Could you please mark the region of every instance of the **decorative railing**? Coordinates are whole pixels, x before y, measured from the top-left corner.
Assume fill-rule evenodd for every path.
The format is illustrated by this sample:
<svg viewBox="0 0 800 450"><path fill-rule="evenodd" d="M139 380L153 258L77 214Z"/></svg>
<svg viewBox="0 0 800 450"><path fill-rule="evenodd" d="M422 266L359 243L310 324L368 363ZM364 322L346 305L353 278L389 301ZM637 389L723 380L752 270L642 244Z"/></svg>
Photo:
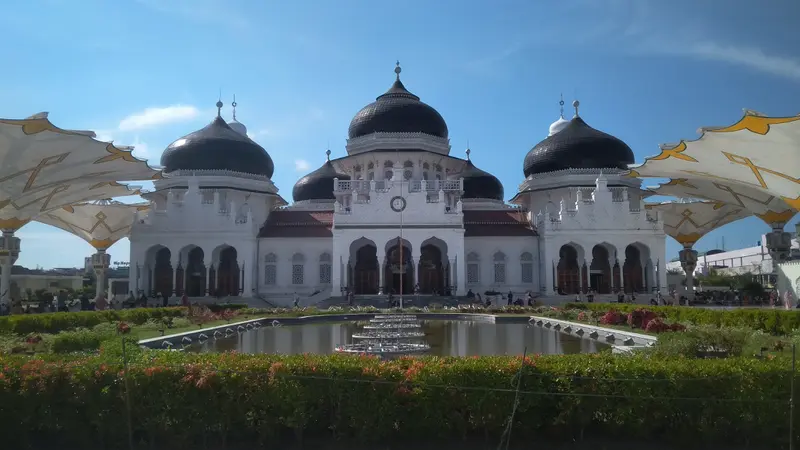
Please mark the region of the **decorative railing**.
<svg viewBox="0 0 800 450"><path fill-rule="evenodd" d="M271 178L261 175L253 174L229 170L176 170L165 174L165 178L180 177L203 176L226 176L250 179L261 181L271 181Z"/></svg>
<svg viewBox="0 0 800 450"><path fill-rule="evenodd" d="M451 192L459 192L463 191L463 179L453 180L412 180L400 182L396 182L391 180L340 180L336 179L334 186L334 191L338 193L347 193L358 192L359 194L373 192L388 192L396 183L407 184L409 193L418 192L436 192L440 191Z"/></svg>

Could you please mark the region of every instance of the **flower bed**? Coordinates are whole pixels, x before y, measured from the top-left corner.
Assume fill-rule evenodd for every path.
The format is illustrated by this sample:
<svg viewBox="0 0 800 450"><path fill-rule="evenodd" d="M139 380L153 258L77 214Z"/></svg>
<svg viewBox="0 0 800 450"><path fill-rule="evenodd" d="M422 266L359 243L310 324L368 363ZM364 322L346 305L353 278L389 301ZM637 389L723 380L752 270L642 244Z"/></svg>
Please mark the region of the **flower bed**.
<svg viewBox="0 0 800 450"><path fill-rule="evenodd" d="M80 328L90 328L103 323L125 321L134 324L142 324L151 319L159 319L167 317L179 317L186 314L186 308L170 307L172 308L142 308L106 311L64 312L35 314L14 315L0 317L0 333L26 334L33 333L53 333Z"/></svg>
<svg viewBox="0 0 800 450"><path fill-rule="evenodd" d="M668 306L648 306L647 309L655 313L660 317L670 322L683 323L689 323L697 325L707 325L735 327L745 327L766 332L771 334L782 335L790 334L794 330L800 328L800 311L777 309L766 309L744 308L730 310L714 309L698 307ZM606 304L598 303L571 303L566 305L564 309L571 309L603 313L612 309L626 314L643 307L640 305L610 303Z"/></svg>
<svg viewBox="0 0 800 450"><path fill-rule="evenodd" d="M129 369L124 372L118 345L106 347L100 356L49 362L12 357L0 359L0 431L8 448L25 448L40 439L49 439L66 448L125 448L129 422L135 443L152 448L183 448L215 442L265 444L286 435L368 441L407 437L422 440L441 438L457 440L474 435L496 439L503 433L514 402L515 377L522 366L519 401L514 418L513 437L516 442L551 436L567 441L581 437L619 437L677 441L700 447L710 443L752 443L771 448L785 447L788 425L789 374L786 361L655 359L635 356L621 358L603 354L530 357L428 358L387 361L355 356L204 354L144 351L133 346L128 349Z"/></svg>

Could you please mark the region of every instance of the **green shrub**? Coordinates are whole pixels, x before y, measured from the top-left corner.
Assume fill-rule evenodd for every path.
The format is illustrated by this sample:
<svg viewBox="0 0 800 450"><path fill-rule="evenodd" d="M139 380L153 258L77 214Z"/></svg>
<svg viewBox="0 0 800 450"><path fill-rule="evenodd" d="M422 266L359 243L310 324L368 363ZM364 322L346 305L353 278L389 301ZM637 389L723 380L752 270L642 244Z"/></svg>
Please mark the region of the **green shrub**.
<svg viewBox="0 0 800 450"><path fill-rule="evenodd" d="M705 354L718 353L730 356L742 356L745 348L755 332L747 328L717 327L706 325L691 326L682 332L659 334L659 338L654 348L655 354L660 357L681 356L694 358Z"/></svg>
<svg viewBox="0 0 800 450"><path fill-rule="evenodd" d="M114 311L63 312L6 316L0 317L0 333L11 333L23 335L31 333L56 333L67 330L73 330L79 328L91 328L99 324L120 321L125 321L136 325L145 323L149 319L156 319L164 317L179 317L185 314L185 308L137 308Z"/></svg>
<svg viewBox="0 0 800 450"><path fill-rule="evenodd" d="M212 312L216 313L220 312L224 310L240 310L248 308L248 305L243 303L222 303L220 304L212 304L206 305Z"/></svg>
<svg viewBox="0 0 800 450"><path fill-rule="evenodd" d="M522 369L513 426L515 442L534 442L548 436L569 441L583 437L677 441L687 447L703 448L730 443L759 448L785 448L787 443L790 378L786 359L762 360L736 358L705 360L590 354L532 357L523 362L520 357L427 358L386 361L357 356L209 354L144 351L133 345L127 348L128 372L122 371L120 338L104 342L99 356L50 362L13 357L0 358L0 430L7 448L26 448L38 439L51 435L62 447L125 448L128 437L126 423L131 425L134 441L150 448L180 448L240 442L254 448L286 435L371 441L410 438L420 440L449 439L453 442L476 435L496 442L505 429L514 403L515 375Z"/></svg>
<svg viewBox="0 0 800 450"><path fill-rule="evenodd" d="M706 325L734 327L744 327L769 333L775 335L789 335L794 330L800 328L800 311L779 309L766 309L744 308L729 310L695 307L673 306L647 306L647 309L652 311L671 322L688 323L696 325ZM566 309L583 310L598 312L605 312L611 309L626 313L642 308L642 305L613 303L609 304L595 303L570 303L565 306Z"/></svg>
<svg viewBox="0 0 800 450"><path fill-rule="evenodd" d="M50 350L54 353L67 353L98 350L103 341L113 338L117 332L113 331L96 331L83 328L70 331L63 331L53 336L50 345Z"/></svg>

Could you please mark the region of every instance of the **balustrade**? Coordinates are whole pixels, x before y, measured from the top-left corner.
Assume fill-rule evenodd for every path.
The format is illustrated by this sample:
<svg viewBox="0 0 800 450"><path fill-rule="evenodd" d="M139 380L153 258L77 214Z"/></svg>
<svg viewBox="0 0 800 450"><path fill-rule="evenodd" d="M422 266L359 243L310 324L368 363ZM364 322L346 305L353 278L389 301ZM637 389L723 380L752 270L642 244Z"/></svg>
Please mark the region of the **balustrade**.
<svg viewBox="0 0 800 450"><path fill-rule="evenodd" d="M398 182L391 180L339 180L337 179L334 186L334 191L338 193L351 193L355 191L359 193L376 192L388 192ZM403 181L402 184L408 185L408 192L412 193L417 192L436 192L440 191L451 192L461 192L463 189L463 179L456 180L417 180Z"/></svg>

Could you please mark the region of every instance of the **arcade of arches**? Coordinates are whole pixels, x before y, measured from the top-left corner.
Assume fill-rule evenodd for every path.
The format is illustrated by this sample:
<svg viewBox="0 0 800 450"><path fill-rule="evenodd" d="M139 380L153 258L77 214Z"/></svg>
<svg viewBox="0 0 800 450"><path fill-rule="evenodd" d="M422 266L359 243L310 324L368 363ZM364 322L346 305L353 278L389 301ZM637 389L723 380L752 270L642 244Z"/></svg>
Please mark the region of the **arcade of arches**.
<svg viewBox="0 0 800 450"><path fill-rule="evenodd" d="M181 296L185 294L190 297L209 296L225 297L230 296L238 296L242 290L241 282L243 278L243 274L237 260L237 251L234 247L226 246L218 247L214 252L217 260L208 266L205 265L205 254L203 249L197 246L192 246L184 256L182 251L175 268L172 263L172 251L168 248L161 246L157 246L150 252L143 269L147 275L145 279L146 285L138 287L153 296Z"/></svg>
<svg viewBox="0 0 800 450"><path fill-rule="evenodd" d="M649 249L645 245L638 243L627 245L624 252L624 259L621 265L614 247L606 243L594 245L591 250L591 254L583 258L581 247L573 244L564 244L559 251L559 259L556 267L554 279L555 289L559 294L566 295L593 291L598 294L606 294L617 293L621 290L626 293L641 292L656 288L655 284L657 279L653 271L653 265L649 258Z"/></svg>
<svg viewBox="0 0 800 450"><path fill-rule="evenodd" d="M450 291L453 284L450 263L448 259L446 244L440 239L432 238L423 242L419 249L414 250L409 242L399 238L392 240L386 244L384 253L379 264L378 248L373 241L364 240L351 251L351 259L348 265L348 288L356 295L392 294L403 295L416 293L441 295Z"/></svg>

